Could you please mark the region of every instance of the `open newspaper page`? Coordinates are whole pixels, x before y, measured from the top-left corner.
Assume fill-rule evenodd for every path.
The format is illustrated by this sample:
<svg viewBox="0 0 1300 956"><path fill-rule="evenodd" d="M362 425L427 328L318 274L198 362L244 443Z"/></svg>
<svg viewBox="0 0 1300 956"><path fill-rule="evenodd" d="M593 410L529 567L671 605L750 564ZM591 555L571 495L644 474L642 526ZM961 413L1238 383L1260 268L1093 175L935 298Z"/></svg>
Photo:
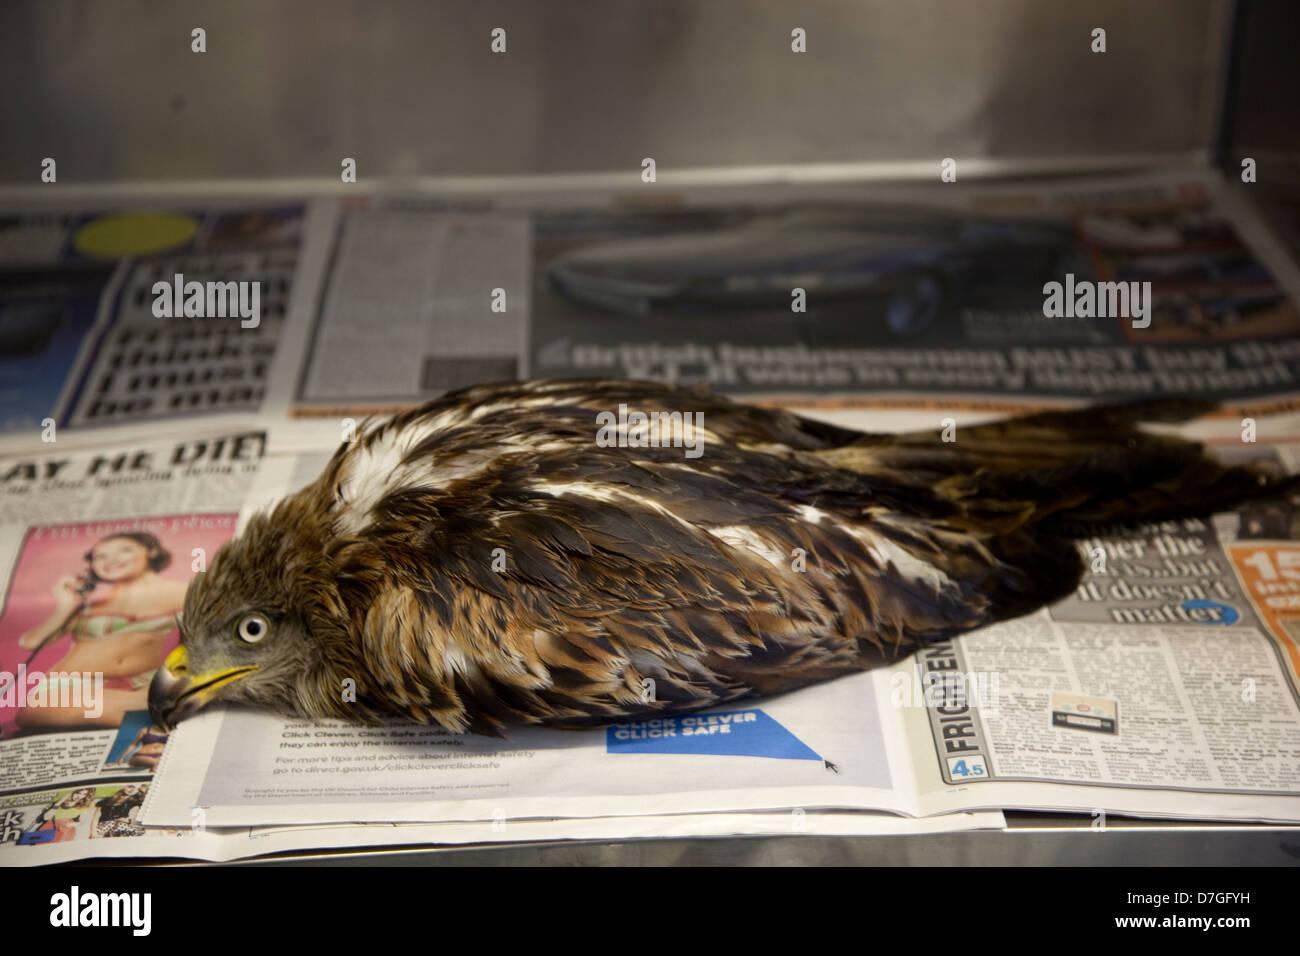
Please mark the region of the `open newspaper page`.
<svg viewBox="0 0 1300 956"><path fill-rule="evenodd" d="M1295 503L1270 502L1206 520L1190 519L1102 531L1077 543L1089 571L1073 596L1029 617L997 625L923 651L888 676L890 698L909 715L909 739L917 750L923 806L931 810L994 805L1195 818L1300 821L1300 520ZM1237 442L1217 448L1221 457L1294 472L1300 468L1295 444L1271 448Z"/></svg>
<svg viewBox="0 0 1300 956"><path fill-rule="evenodd" d="M871 186L687 188L609 195L372 198L346 204L336 220L318 313L301 374L276 376L282 400L297 415L332 415L406 407L463 385L514 377L614 376L710 386L750 400L839 407L916 405L1008 411L1027 406L1192 393L1288 409L1300 382L1294 363L1300 356L1300 284L1294 267L1259 219L1210 173L1190 173L1062 184L917 188Z"/></svg>
<svg viewBox="0 0 1300 956"><path fill-rule="evenodd" d="M311 204L216 203L194 201L169 208L32 209L0 217L0 423L0 433L32 435L52 422L66 432L146 421L164 426L179 419L264 411L271 365L291 323L309 318L311 298L299 290L315 286L314 270L305 265L306 236L312 233ZM315 216L333 217L333 204L317 202ZM307 309L300 318L291 313L295 301Z"/></svg>
<svg viewBox="0 0 1300 956"><path fill-rule="evenodd" d="M177 622L188 582L235 532L237 520L265 450L265 431L249 426L234 431L193 428L184 439L144 437L125 444L36 443L27 455L0 457L0 579L5 586L0 622L0 846L22 858L32 847L77 842L91 855L97 845L131 844L145 835L138 816L168 735L150 721L146 696L154 672L179 641Z"/></svg>

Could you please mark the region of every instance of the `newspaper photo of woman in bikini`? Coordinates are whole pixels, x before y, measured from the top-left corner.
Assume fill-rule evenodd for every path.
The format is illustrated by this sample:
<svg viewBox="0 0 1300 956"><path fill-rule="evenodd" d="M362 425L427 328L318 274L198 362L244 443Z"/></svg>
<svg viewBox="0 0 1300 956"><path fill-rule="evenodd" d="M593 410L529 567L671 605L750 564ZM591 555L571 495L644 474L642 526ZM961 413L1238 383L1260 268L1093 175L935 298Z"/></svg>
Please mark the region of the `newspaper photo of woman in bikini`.
<svg viewBox="0 0 1300 956"><path fill-rule="evenodd" d="M137 736L142 721L147 725L148 691L154 672L179 641L179 617L190 580L233 533L235 514L195 514L30 527L13 557L0 618L0 743L45 734L106 731L129 726L120 744L135 735L128 769L152 770L161 754L166 734L149 729ZM65 756L77 764L74 744ZM122 746L111 751L120 759Z"/></svg>
<svg viewBox="0 0 1300 956"><path fill-rule="evenodd" d="M85 674L103 674L103 708L99 716L88 716L84 707L57 705L52 694L46 706L20 708L14 721L22 729L65 729L118 726L127 711L147 709L147 689L163 657L165 640L176 627L187 583L158 576L172 561L171 555L151 531L128 531L101 537L84 556L86 565L79 575L62 576L51 588L55 607L46 619L23 633L18 642L24 650L35 650L63 633L73 638L64 656L50 667L55 682L80 681Z"/></svg>

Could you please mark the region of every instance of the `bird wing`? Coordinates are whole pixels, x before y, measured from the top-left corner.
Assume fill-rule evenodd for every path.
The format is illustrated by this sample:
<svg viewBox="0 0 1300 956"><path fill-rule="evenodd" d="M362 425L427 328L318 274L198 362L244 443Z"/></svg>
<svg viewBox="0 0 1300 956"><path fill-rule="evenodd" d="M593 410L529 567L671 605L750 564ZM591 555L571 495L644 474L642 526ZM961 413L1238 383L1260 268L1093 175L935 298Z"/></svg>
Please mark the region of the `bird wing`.
<svg viewBox="0 0 1300 956"><path fill-rule="evenodd" d="M709 441L701 458L687 459L680 448L600 448L594 441L593 408L617 404L621 393L582 382L540 397L535 390L482 394L446 407L434 406L360 439L326 474L336 499L341 594L355 613L374 690L405 715L490 734L516 720L575 727L698 707L790 689L895 658L919 644L1036 607L1073 586L1079 570L1073 546L1037 543L1021 532L971 533L944 521L954 506L925 487L831 467L808 454L832 443L812 422L701 396ZM648 411L655 399L638 389L625 398ZM681 404L683 392L668 390L663 402Z"/></svg>

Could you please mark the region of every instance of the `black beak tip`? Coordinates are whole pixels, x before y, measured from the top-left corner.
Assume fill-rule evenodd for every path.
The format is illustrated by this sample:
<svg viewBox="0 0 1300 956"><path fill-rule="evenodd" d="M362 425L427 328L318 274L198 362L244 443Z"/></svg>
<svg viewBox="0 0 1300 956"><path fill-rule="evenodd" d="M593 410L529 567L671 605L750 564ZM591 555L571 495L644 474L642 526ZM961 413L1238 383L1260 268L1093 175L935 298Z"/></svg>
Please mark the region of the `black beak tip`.
<svg viewBox="0 0 1300 956"><path fill-rule="evenodd" d="M151 721L169 733L176 728L176 707L189 686L189 679L176 677L163 668L156 673L151 683L148 696L148 705Z"/></svg>

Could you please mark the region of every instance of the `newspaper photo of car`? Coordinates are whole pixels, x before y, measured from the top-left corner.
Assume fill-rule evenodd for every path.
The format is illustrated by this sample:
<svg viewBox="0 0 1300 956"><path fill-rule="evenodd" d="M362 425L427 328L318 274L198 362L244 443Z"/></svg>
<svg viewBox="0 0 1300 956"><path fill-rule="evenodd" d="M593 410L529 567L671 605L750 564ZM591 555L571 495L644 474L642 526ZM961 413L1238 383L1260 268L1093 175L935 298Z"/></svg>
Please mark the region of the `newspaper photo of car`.
<svg viewBox="0 0 1300 956"><path fill-rule="evenodd" d="M603 242L562 253L547 266L547 278L559 293L581 303L622 315L647 316L660 313L731 312L790 308L792 290L802 289L809 300L809 311L861 307L864 319L878 322L899 338L909 338L931 327L946 308L951 310L982 285L1054 274L1074 240L1069 230L1049 223L948 216L923 209L851 208L790 209L758 217L743 226L713 231Z"/></svg>

